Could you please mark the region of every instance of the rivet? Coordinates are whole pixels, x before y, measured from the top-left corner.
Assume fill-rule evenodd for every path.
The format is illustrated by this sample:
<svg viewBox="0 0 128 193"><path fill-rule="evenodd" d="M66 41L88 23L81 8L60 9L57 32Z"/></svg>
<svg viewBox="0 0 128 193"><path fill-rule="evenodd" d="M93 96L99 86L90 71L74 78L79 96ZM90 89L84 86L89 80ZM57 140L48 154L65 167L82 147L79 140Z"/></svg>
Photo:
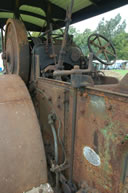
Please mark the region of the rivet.
<svg viewBox="0 0 128 193"><path fill-rule="evenodd" d="M57 106L60 110L61 107L59 103Z"/></svg>
<svg viewBox="0 0 128 193"><path fill-rule="evenodd" d="M108 108L108 110L112 110L112 105L109 105Z"/></svg>
<svg viewBox="0 0 128 193"><path fill-rule="evenodd" d="M50 97L49 96L48 101L52 101L52 98Z"/></svg>

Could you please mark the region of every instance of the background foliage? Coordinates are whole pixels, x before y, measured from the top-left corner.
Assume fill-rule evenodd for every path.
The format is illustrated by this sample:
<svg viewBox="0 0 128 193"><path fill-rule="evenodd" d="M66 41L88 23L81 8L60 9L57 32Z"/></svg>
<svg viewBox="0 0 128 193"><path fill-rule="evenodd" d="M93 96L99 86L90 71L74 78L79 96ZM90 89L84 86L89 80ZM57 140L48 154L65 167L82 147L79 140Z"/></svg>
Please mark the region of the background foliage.
<svg viewBox="0 0 128 193"><path fill-rule="evenodd" d="M82 33L81 33L73 27L70 27L70 29L69 33L74 35L74 40L76 44L80 47L85 55L88 55L89 50L88 52L87 40L90 34L91 35L93 33L98 33L105 36L107 38L112 42L115 47L117 54L117 59L128 60L128 33L125 31L126 27L126 20L122 21L120 14L119 14L115 16L116 17L109 20L105 20L104 18L99 22L95 31L91 31L90 29L84 29L86 30Z"/></svg>
<svg viewBox="0 0 128 193"><path fill-rule="evenodd" d="M99 22L95 31L91 31L90 29L86 28L84 32L82 33L78 30L75 28L71 26L69 30L69 34L73 35L74 39L74 41L81 49L86 56L87 56L89 52L87 44L87 40L89 36L93 33L98 33L105 36L107 38L114 44L117 54L117 59L128 60L128 33L125 31L126 27L126 20L122 21L120 14L118 14L113 18L109 20L105 20L105 18L101 18L103 19ZM40 34L39 32L35 32L31 35L36 37ZM63 32L57 29L55 33L60 34ZM2 50L1 41L1 33L0 36L0 50Z"/></svg>

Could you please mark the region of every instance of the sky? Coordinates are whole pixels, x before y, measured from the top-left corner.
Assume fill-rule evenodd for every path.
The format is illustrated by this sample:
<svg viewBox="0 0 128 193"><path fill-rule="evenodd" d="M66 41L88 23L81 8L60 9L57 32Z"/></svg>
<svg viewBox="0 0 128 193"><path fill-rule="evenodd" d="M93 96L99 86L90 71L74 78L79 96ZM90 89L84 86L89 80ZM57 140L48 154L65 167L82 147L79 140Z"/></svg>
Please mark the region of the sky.
<svg viewBox="0 0 128 193"><path fill-rule="evenodd" d="M87 28L92 29L90 30L95 30L98 24L104 16L105 20L110 20L110 19L115 17L119 12L122 18L122 20L126 20L127 27L126 28L126 32L128 32L128 5L121 7L112 11L107 12L104 14L102 14L98 16L92 17L94 18L87 19L85 20L72 25L74 27L81 32L82 32Z"/></svg>

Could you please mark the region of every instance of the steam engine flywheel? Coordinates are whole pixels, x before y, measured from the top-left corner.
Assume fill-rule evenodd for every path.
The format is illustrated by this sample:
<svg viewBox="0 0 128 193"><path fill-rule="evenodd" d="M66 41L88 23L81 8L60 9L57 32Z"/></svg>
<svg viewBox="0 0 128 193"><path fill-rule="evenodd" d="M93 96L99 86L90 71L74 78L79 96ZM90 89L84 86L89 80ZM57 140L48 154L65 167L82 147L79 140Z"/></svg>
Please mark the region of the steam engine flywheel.
<svg viewBox="0 0 128 193"><path fill-rule="evenodd" d="M7 74L16 74L21 76L21 77L25 82L26 83L28 82L29 74L29 44L25 27L22 21L15 19L8 19L7 23L6 24L5 39L4 52L3 56L5 69Z"/></svg>

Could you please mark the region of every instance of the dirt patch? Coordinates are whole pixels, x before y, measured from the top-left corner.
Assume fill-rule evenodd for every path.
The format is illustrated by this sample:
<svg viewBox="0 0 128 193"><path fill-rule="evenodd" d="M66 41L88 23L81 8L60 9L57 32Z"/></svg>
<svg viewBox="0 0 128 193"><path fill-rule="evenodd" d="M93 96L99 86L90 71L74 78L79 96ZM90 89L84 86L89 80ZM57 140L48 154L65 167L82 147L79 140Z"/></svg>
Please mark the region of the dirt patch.
<svg viewBox="0 0 128 193"><path fill-rule="evenodd" d="M125 76L123 75L122 75L119 73L114 71L108 70L102 70L106 76L109 76L114 77L120 80Z"/></svg>

